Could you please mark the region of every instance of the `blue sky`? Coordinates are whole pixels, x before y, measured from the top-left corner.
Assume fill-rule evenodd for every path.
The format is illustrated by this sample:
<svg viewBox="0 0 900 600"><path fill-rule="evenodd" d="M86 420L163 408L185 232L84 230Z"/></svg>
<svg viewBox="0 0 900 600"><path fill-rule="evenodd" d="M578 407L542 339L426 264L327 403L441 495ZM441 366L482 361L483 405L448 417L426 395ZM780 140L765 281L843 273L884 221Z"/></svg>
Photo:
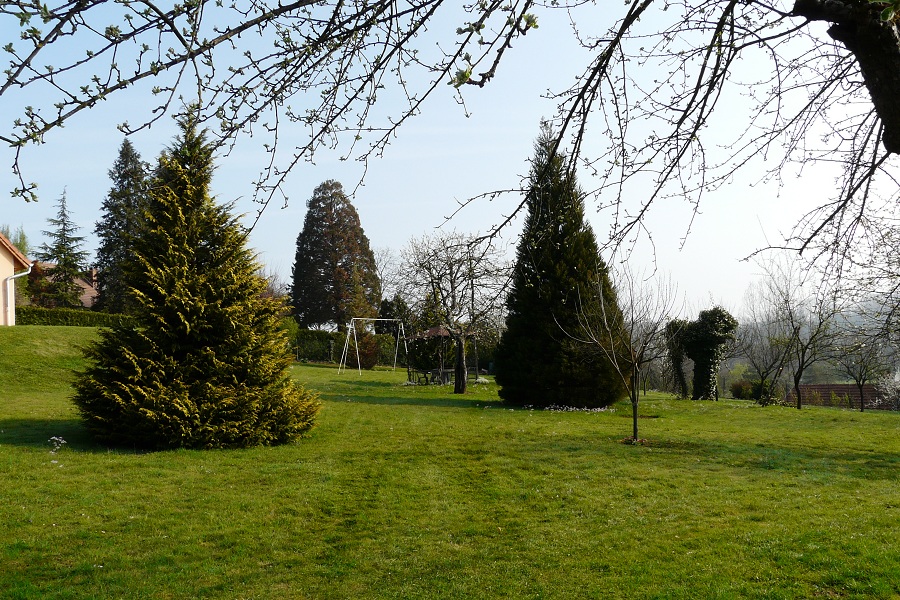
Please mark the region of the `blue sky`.
<svg viewBox="0 0 900 600"><path fill-rule="evenodd" d="M470 232L484 231L502 220L520 200L513 197L473 203L447 223L458 202L480 193L518 185L520 176L526 173L540 119L554 114L555 104L540 97L548 89L563 90L585 66L573 41L564 12L540 14L540 28L518 42L493 83L483 89L465 89L469 117L457 104L449 86L442 86L424 107L424 113L405 124L382 158L373 161L353 200L373 247L390 247L397 251L411 238L441 227ZM680 243L690 224L690 208L685 202L667 201L656 207L646 222L654 243L641 242L630 259L636 269L648 270L655 259L658 270L670 274L693 313L716 302L738 313L746 287L761 271L755 264L741 261L755 250L780 240L806 210L830 191L835 173L809 171L802 180L789 177L783 189L774 184L751 186L762 165L747 165L747 173L707 198L682 249ZM105 102L48 136L44 145L29 148L22 163L27 180L38 182L40 202L30 203L7 196L0 221L15 228L22 224L34 247L44 241L40 232L55 213L55 201L66 188L71 212L94 250L93 227L110 183L107 175L123 137L114 125L127 119L134 106L151 108L153 100L134 90L127 98ZM341 161L340 149L318 154L314 164L303 163L290 175L285 189L291 198L286 209L275 203L267 209L250 238L266 266L289 278L296 237L302 226L306 200L319 182L335 178L352 190L362 175L362 167L354 161ZM230 156L220 157L213 183L214 193L223 201L237 201L238 212L255 214L251 183L259 171L262 158L254 142L241 142ZM175 130L169 118L130 138L145 160L152 160L170 141ZM609 216L588 203L588 216L601 241L609 226ZM10 191L16 183L10 170L12 151L3 147L0 186ZM503 231L506 238L513 241L521 226L521 218ZM17 107L5 98L0 104L0 114L8 115ZM281 137L303 136L302 130L288 130ZM590 181L582 174L582 187L591 188Z"/></svg>

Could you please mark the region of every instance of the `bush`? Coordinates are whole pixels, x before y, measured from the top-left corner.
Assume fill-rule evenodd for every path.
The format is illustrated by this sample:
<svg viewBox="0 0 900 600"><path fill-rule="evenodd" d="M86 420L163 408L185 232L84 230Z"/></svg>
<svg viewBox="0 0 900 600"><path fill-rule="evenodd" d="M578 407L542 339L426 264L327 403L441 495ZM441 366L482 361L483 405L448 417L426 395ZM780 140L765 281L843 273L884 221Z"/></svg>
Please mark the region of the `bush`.
<svg viewBox="0 0 900 600"><path fill-rule="evenodd" d="M20 325L75 326L86 327L101 327L130 326L134 324L134 319L128 315L97 312L84 309L58 308L46 308L34 306L21 306L16 308L16 322Z"/></svg>
<svg viewBox="0 0 900 600"><path fill-rule="evenodd" d="M778 391L772 382L763 382L760 380L754 380L752 383L752 398L761 406L768 406L777 403L779 400L779 396Z"/></svg>
<svg viewBox="0 0 900 600"><path fill-rule="evenodd" d="M354 348L352 342L348 350L348 355L346 360L346 364L355 368L360 368L368 370L373 369L378 362L379 356L379 341L374 334L358 334L356 340L358 348ZM357 364L357 355L359 359Z"/></svg>
<svg viewBox="0 0 900 600"><path fill-rule="evenodd" d="M295 355L298 360L322 362L335 362L339 360L345 337L343 333L304 329L300 329L297 333L294 342Z"/></svg>
<svg viewBox="0 0 900 600"><path fill-rule="evenodd" d="M830 400L828 406L837 407L844 407L853 408L853 402L849 394L838 395L833 390L830 395Z"/></svg>
<svg viewBox="0 0 900 600"><path fill-rule="evenodd" d="M753 384L749 381L742 379L731 383L730 390L733 398L737 399L748 400L753 398Z"/></svg>
<svg viewBox="0 0 900 600"><path fill-rule="evenodd" d="M98 340L83 350L90 365L75 377L73 400L91 433L102 442L119 446L158 449L183 448L236 448L290 443L312 429L320 404L318 397L293 382L288 371L291 361L286 336L279 326L284 306L279 300L264 296L266 281L257 275L259 267L246 243L246 233L228 206L217 205L209 194L213 147L207 144L192 117L184 117L177 145L162 154L139 235L131 239L130 253L124 272L128 294L136 306L134 326L99 330Z"/></svg>
<svg viewBox="0 0 900 600"><path fill-rule="evenodd" d="M387 366L394 366L395 350L397 351L396 359L398 365L405 366L406 358L404 354L403 341L400 340L399 350L397 347L397 339L391 334L377 334L373 336L377 340L378 348L377 364Z"/></svg>
<svg viewBox="0 0 900 600"><path fill-rule="evenodd" d="M333 332L316 330L300 329L295 333L293 346L297 360L319 362L339 362L346 342L346 332ZM362 363L362 368L370 369L376 365L382 365L393 366L396 338L390 334L366 334L358 333L357 338L360 345L360 359ZM352 347L348 353L347 364L356 367L356 352ZM397 358L399 364L404 364L404 355L402 348ZM371 337L371 341L363 340Z"/></svg>

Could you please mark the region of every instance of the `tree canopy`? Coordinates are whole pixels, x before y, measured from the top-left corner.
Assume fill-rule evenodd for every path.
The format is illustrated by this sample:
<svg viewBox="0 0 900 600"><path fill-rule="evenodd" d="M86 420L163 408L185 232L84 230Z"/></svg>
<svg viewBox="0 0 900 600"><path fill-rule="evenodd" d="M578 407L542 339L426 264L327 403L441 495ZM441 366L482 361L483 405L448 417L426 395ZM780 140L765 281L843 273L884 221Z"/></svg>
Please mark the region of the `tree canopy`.
<svg viewBox="0 0 900 600"><path fill-rule="evenodd" d="M339 182L330 180L317 186L307 204L308 209L304 221L303 228L297 238L291 295L294 312L299 324L304 327L314 327L333 324L342 329L354 317L372 318L377 316L381 300L381 288L374 256L362 227L359 216Z"/></svg>
<svg viewBox="0 0 900 600"><path fill-rule="evenodd" d="M101 206L102 214L94 228L99 241L96 262L98 273L98 296L95 309L118 313L127 311L127 287L124 278L124 269L129 256L131 245L138 231L146 204L148 181L148 167L127 137L122 143L117 158L109 172L109 176L113 184Z"/></svg>
<svg viewBox="0 0 900 600"><path fill-rule="evenodd" d="M84 275L88 253L83 250L84 237L77 235L78 229L68 209L65 190L58 201L57 217L47 220L53 229L41 232L50 239L38 248L36 256L39 260L49 264L33 271L35 277L42 276L46 281L31 280L36 284L31 288L34 295L32 301L37 305L47 307L77 308L82 306L80 298L82 291L76 280Z"/></svg>
<svg viewBox="0 0 900 600"><path fill-rule="evenodd" d="M597 344L585 344L580 339L582 314L598 315L606 307L617 338L627 337L605 263L601 259L593 230L585 221L583 195L573 174L566 169L566 158L553 151L553 133L546 127L535 144L525 225L518 245L511 286L506 301L507 311L506 326L495 354L496 378L503 401L515 405L600 407L613 403L625 395L627 384L619 377L613 362Z"/></svg>
<svg viewBox="0 0 900 600"><path fill-rule="evenodd" d="M845 251L893 205L888 201L896 192L896 155L900 150L900 45L898 0L701 0L694 2L628 0L617 13L607 5L571 0L489 0L464 4L435 0L348 2L327 1L257 2L250 6L201 0L165 6L153 2L73 3L15 2L0 7L3 30L19 32L4 46L9 62L0 92L11 120L0 129L0 140L12 148L19 195L32 199L35 188L19 170L19 157L29 144L46 142L55 128L131 88L154 94L158 100L121 127L126 133L150 126L186 94L199 102L200 120L213 126L218 144L253 135L271 159L257 183L258 199L264 203L279 195L287 172L322 149L344 144L347 154L365 161L383 151L405 121L422 111L425 99L445 83L459 89L487 87L526 33L529 43L541 43L540 18L548 11L568 11L574 37L583 48L584 68L569 87L548 92L558 103L555 144L570 142L572 162L596 176L595 201L615 216L609 239L615 244L643 233L640 220L662 199L685 198L688 211L698 211L704 193L728 182L744 165L764 162L765 177L779 178L788 162L835 164L836 190L790 232L786 245L803 249L822 239L822 251ZM289 150L278 135L281 123L301 124L308 133ZM635 185L649 193L632 194Z"/></svg>
<svg viewBox="0 0 900 600"><path fill-rule="evenodd" d="M125 280L134 309L134 324L100 330L100 339L85 350L90 365L76 377L74 400L92 433L107 443L150 448L214 448L282 444L296 439L312 427L320 404L315 397L292 381L286 371L291 361L287 338L277 326L284 307L279 300L265 296L266 282L257 274L259 267L246 243L245 232L227 206L217 205L207 192L213 168L211 148L193 118L179 121L181 134L161 158L145 212L146 224L135 238L126 265Z"/></svg>

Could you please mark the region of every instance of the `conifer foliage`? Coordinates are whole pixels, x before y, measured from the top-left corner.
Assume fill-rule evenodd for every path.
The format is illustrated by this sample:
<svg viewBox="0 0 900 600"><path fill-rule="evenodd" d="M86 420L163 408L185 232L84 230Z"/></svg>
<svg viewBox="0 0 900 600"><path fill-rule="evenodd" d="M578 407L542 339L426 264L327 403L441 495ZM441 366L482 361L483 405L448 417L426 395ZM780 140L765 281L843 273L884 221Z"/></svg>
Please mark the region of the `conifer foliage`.
<svg viewBox="0 0 900 600"><path fill-rule="evenodd" d="M33 303L39 306L51 308L81 308L82 304L80 299L81 288L75 281L84 275L87 252L81 249L85 238L77 235L78 229L67 207L66 191L59 198L57 217L48 220L53 229L41 232L49 238L49 243L45 243L40 246L37 253L38 260L52 264L46 269L42 266L35 270L32 291L34 292ZM44 276L44 281L38 280L39 274Z"/></svg>
<svg viewBox="0 0 900 600"><path fill-rule="evenodd" d="M108 174L113 184L102 204L103 214L95 226L95 233L99 240L96 263L98 271L98 287L99 295L94 309L117 313L127 312L127 289L124 277L124 270L132 242L141 223L146 199L148 180L148 168L127 137L122 143L118 157Z"/></svg>
<svg viewBox="0 0 900 600"><path fill-rule="evenodd" d="M377 316L381 298L381 286L374 256L360 222L360 217L338 181L328 180L319 185L307 203L308 209L302 230L297 239L292 286L292 302L298 323L303 327L315 327L334 323L341 329L354 317L372 318Z"/></svg>
<svg viewBox="0 0 900 600"><path fill-rule="evenodd" d="M602 407L621 399L628 392L609 359L596 347L577 341L572 335L580 330L579 314L598 314L600 293L608 310L618 311L615 296L592 229L585 221L583 195L574 177L567 170L565 156L552 153L553 133L545 127L535 145L535 154L530 175L530 189L526 199L528 213L518 247L512 286L508 296L506 327L495 354L496 381L501 387L499 396L512 405L543 407L555 405L585 407Z"/></svg>
<svg viewBox="0 0 900 600"><path fill-rule="evenodd" d="M293 441L312 427L319 405L317 398L292 382L285 372L290 362L286 339L277 326L281 303L264 295L266 283L257 273L259 267L245 243L245 234L228 207L217 205L209 196L208 188L213 171L212 151L192 117L180 119L181 134L172 148L162 154L157 175L150 188L145 225L132 244L131 258L126 262L125 276L137 326L101 330L100 339L85 351L92 364L76 378L74 400L94 436L110 444L154 448L216 448L279 444Z"/></svg>

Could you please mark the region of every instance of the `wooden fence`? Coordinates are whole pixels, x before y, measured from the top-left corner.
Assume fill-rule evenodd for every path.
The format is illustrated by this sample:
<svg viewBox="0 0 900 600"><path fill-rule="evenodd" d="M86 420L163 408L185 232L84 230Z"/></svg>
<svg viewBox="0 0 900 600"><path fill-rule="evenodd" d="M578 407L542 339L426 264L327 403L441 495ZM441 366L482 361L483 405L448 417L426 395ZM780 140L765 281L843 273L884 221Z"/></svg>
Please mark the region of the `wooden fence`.
<svg viewBox="0 0 900 600"><path fill-rule="evenodd" d="M860 390L855 384L808 384L799 386L803 405L828 406L847 408L860 409ZM866 409L889 409L892 408L885 403L880 402L880 398L874 384L865 384L862 390ZM787 404L794 405L796 402L793 389L791 389L786 400Z"/></svg>

